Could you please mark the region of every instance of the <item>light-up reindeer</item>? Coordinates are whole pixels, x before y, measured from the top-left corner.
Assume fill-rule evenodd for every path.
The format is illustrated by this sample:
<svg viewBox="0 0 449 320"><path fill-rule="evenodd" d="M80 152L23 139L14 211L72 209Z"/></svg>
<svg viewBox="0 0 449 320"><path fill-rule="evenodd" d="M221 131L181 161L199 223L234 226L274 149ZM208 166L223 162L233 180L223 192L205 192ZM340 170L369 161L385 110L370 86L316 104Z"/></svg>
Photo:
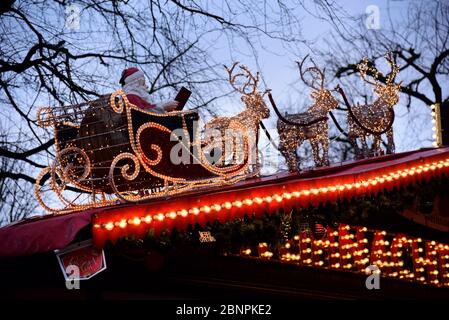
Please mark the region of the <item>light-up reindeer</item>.
<svg viewBox="0 0 449 320"><path fill-rule="evenodd" d="M309 140L311 145L315 164L317 166L322 166L329 165L328 153L329 145L327 114L338 105L338 101L333 97L330 91L324 87L325 77L324 72L320 70L311 59L313 66L303 70L303 65L307 58L307 55L301 62L297 62L301 78L304 83L313 90L311 96L314 102L306 112L282 116L277 108L273 100L270 99L279 118L277 125L280 140L279 149L285 158L290 171L293 172L299 170L299 161L296 150L305 140ZM309 72L312 76L313 81L307 81L305 76Z"/></svg>
<svg viewBox="0 0 449 320"><path fill-rule="evenodd" d="M381 147L381 135L386 133L387 139L386 153L394 153L395 149L393 133L393 124L395 116L393 108L399 101L399 97L400 83L395 85L394 80L399 71L399 66L397 66L391 53L386 53L386 59L391 69L390 73L385 77L373 66L369 62L365 57L357 67L362 79L373 86L377 99L371 104L351 106L342 89L339 90L348 109L348 116L347 116L349 128L348 137L355 150L357 158L363 158L384 153ZM367 139L370 135L372 138L372 147L368 148ZM368 74L371 75L374 81L368 80ZM385 84L380 82L379 78L384 79ZM361 149L358 144L358 139L361 145Z"/></svg>
<svg viewBox="0 0 449 320"><path fill-rule="evenodd" d="M258 71L255 77L245 65L239 65L240 72L234 72L239 62L235 62L231 68L224 66L229 76L229 82L235 90L242 94L241 99L245 106L245 110L235 116L229 117L217 117L205 125L206 130L214 129L220 132L222 139L222 152L225 150L226 138L230 136L227 130L236 132L244 136L249 139L249 164L255 164L256 169L259 166L258 145L259 124L261 120L269 117L270 112L263 99L264 95L269 91L262 93L256 89L261 78ZM237 86L237 82L243 78L243 84ZM232 141L233 147L235 149L235 141ZM234 157L237 150L233 149ZM223 161L223 154L220 161Z"/></svg>

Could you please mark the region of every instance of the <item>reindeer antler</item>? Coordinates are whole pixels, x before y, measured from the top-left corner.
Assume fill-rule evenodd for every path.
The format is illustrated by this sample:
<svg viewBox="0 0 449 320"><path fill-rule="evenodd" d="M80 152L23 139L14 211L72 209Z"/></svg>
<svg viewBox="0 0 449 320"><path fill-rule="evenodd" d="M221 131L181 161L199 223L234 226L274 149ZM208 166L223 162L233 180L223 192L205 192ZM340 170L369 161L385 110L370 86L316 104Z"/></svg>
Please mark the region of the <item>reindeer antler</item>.
<svg viewBox="0 0 449 320"><path fill-rule="evenodd" d="M235 81L238 76L243 76L243 74L237 74L233 76L232 74L236 66L239 62L234 62L234 64L229 68L225 65L223 65L227 72L228 72L229 78L229 82L231 85L235 90L240 92L240 89L235 86Z"/></svg>
<svg viewBox="0 0 449 320"><path fill-rule="evenodd" d="M397 74L398 74L399 70L399 66L397 65L392 53L390 52L388 52L385 56L386 59L389 65L390 65L391 71L386 78L386 84L388 85L393 83Z"/></svg>
<svg viewBox="0 0 449 320"><path fill-rule="evenodd" d="M359 72L362 79L363 80L369 84L376 86L380 85L379 84L377 80L380 74L380 72L373 66L371 66L367 57L366 57L362 59L362 60L358 65L357 63L357 68ZM370 81L367 77L369 72L375 80L375 82Z"/></svg>
<svg viewBox="0 0 449 320"><path fill-rule="evenodd" d="M258 83L260 79L260 75L258 71L255 77L254 77L248 67L241 65L240 68L243 72L236 73L234 76L233 74L235 67L239 64L236 61L231 68L224 66L227 71L229 75L229 81L232 87L237 91L245 95L252 94L256 92ZM240 87L236 87L236 80L239 76L247 78L247 81ZM250 92L246 92L247 87L251 87Z"/></svg>
<svg viewBox="0 0 449 320"><path fill-rule="evenodd" d="M362 62L357 65L357 68L363 80L368 83L375 86L379 86L380 85L379 81L379 77L383 77L382 73L374 66L370 65L368 58L364 57ZM393 83L395 78L399 71L399 67L396 63L392 53L388 52L385 57L389 65L390 65L391 71L386 78L386 85L389 85ZM366 78L369 73L375 80L374 83Z"/></svg>
<svg viewBox="0 0 449 320"><path fill-rule="evenodd" d="M259 83L260 79L260 73L258 72L256 73L256 77L254 77L248 67L244 65L241 65L240 67L246 74L247 79L248 77L248 82L243 86L243 90L247 95L248 93L245 92L245 90L248 86L252 87L252 91L249 94L252 94L256 92L258 83Z"/></svg>
<svg viewBox="0 0 449 320"><path fill-rule="evenodd" d="M302 60L301 62L297 61L298 66L299 68L300 76L302 80L305 84L313 89L318 91L323 89L324 88L324 84L325 76L323 72L320 68L317 67L314 61L310 58L311 63L312 62L313 66L308 68L303 71L303 67L304 63L308 57L310 55L306 55ZM305 77L305 75L308 71L312 75L313 81L311 82L307 81ZM319 82L320 87L318 88L314 86L315 80L316 80L320 81ZM315 73L319 78L320 79L317 79L313 74Z"/></svg>

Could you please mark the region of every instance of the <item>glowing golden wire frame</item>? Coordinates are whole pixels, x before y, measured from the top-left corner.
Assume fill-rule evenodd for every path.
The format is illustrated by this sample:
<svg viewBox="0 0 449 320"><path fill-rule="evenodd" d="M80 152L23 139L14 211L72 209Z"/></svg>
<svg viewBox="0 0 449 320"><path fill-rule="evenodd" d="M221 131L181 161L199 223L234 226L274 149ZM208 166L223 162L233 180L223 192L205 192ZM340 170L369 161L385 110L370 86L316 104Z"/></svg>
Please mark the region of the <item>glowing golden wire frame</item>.
<svg viewBox="0 0 449 320"><path fill-rule="evenodd" d="M205 186L214 186L232 184L248 177L249 176L244 174L247 169L248 151L248 146L247 137L244 137L244 159L240 169L236 171L234 170L240 165L235 165L230 168L217 168L212 166L205 158L204 153L200 149L200 160L186 148L190 155L210 172L216 173L219 177L194 180L187 180L183 178L177 178L164 175L155 171L150 167L159 163L162 157L161 148L153 143L150 147L157 152L157 156L155 160L146 161L146 157L143 153L140 144L140 136L143 130L150 128L157 128L172 135L173 140L182 143L169 129L157 123L149 123L143 124L137 131L136 138L131 139L131 145L138 155L136 156L130 153L123 153L117 156L112 162L109 173L109 180L112 188L116 196L123 201L127 201L132 202L155 198L162 196L168 196L178 194L194 188ZM150 194L126 195L125 192L120 192L116 185L114 177L114 170L118 162L125 159L130 159L134 162L135 170L131 176L137 177L139 173L139 162L146 171L152 175L162 179L164 182L164 190ZM121 173L126 179L124 168L122 168ZM185 135L189 136L184 122ZM233 174L226 174L233 169ZM126 164L126 170L130 169ZM129 133L133 136L132 131Z"/></svg>
<svg viewBox="0 0 449 320"><path fill-rule="evenodd" d="M131 111L136 110L141 113L145 113L154 116L160 117L173 116L170 114L160 114L138 108L138 107L129 103L126 107L127 112L128 128L132 148L134 152L138 157L141 162L141 164L147 172L161 179L176 182L182 182L186 181L185 179L172 177L156 172L147 165L144 160L141 152L138 147L138 137L135 137L133 131L131 117ZM236 171L238 167L243 165L239 164L224 168L214 166L209 163L202 152L200 152L200 159L194 154L190 154L194 159L196 161L206 169L217 175L226 177L229 172L233 171L231 176L244 173L246 168L242 168L240 170ZM142 126L149 127L154 127L160 129L161 131L172 132L164 126L157 123L147 123L138 128L137 132L141 132ZM189 137L187 127L184 120L183 122L183 130L186 137ZM173 141L178 141L178 143L183 143L175 134L171 133L172 135ZM247 153L249 148L248 147L245 140L244 152ZM113 94L117 95L120 94L120 90ZM185 112L189 114L189 111ZM246 165L242 166L246 167Z"/></svg>
<svg viewBox="0 0 449 320"><path fill-rule="evenodd" d="M63 192L66 191L66 185L61 176L63 175L61 170L54 164L43 169L39 174L36 180L34 191L35 191L35 195L40 205L48 212L59 214L63 214L86 209L111 205L116 203L117 199L113 199L107 200L103 192L101 195L102 199L98 202L94 193L90 194L93 200L82 203L76 203L76 200L71 200L64 197ZM63 205L61 208L55 208L49 207L42 198L40 187L44 187L46 181L42 182L43 177L47 175L48 173L50 177L49 182L50 188L56 195ZM58 176L61 183L61 185L57 182Z"/></svg>
<svg viewBox="0 0 449 320"><path fill-rule="evenodd" d="M55 121L55 117L53 113L53 110L49 107L43 107L37 110L37 125L43 128L50 127L48 126L54 125ZM47 114L47 118L45 119L44 120L43 114Z"/></svg>
<svg viewBox="0 0 449 320"><path fill-rule="evenodd" d="M220 131L221 139L219 140L215 140L212 144L208 144L203 147L201 143L200 133L198 131L195 141L197 141L196 147L200 150L200 159L201 163L204 163L206 168L210 171L218 175L225 176L227 173L232 172L234 173L242 164L246 164L237 172L240 174L245 172L248 170L249 158L249 148L250 144L249 140L249 135L246 128L241 125L237 122L233 122L233 126L227 125L226 128L230 130L234 130L236 132L240 132L243 139L243 158L241 162L236 164L224 167L212 165L206 158L206 154L208 154L208 150L212 148L221 147L224 145L228 145L229 141L232 141L233 150L232 150L234 159L236 155L235 152L239 151L233 147L235 147L234 140L234 135L231 140L227 137L225 132L222 132L220 129L210 128ZM225 150L221 150L222 154L216 163L222 163L220 162L225 156Z"/></svg>
<svg viewBox="0 0 449 320"><path fill-rule="evenodd" d="M140 109L130 103L123 91L119 90L110 95L109 101L110 107L117 113L126 112L128 125L129 140L134 154L127 152L120 154L113 159L109 171L109 181L114 194L110 195L112 199L107 199L104 191L97 194L95 189L87 187L85 183L92 171L92 164L85 150L68 144L66 148L60 150L60 145L57 139L57 123L52 108L45 107L38 110L37 116L39 125L44 128L52 125L54 130L57 156L54 163L41 171L36 179L35 190L36 197L41 206L46 210L53 213L65 213L116 204L117 200L134 202L154 198L173 195L195 188L207 186L209 187L232 184L254 175L254 171L248 175L249 144L247 135L243 135L243 162L225 167L219 167L212 164L206 159L205 153L207 146L194 142L194 146L199 150L199 155L190 153L190 149L185 147L196 162L218 177L194 180L171 177L156 172L149 167L159 164L162 157L162 149L156 144L151 144L150 149L157 152L156 159L145 159L139 141L140 135L145 128L154 127L173 135L175 141L182 143L169 129L157 123L146 123L138 129L135 138L132 128L131 110L135 109L141 112L160 117L173 116L173 114L157 114ZM146 172L161 179L165 185L161 188L146 189L152 193L146 194L137 190L124 192L119 191L113 174L119 161L131 160L133 164L132 173L130 164L125 164L120 170L121 175L126 181L131 181L137 178L143 167ZM59 209L46 205L41 193L47 183L50 190L55 194L62 205ZM89 199L81 203L77 203L78 196L73 200L64 195L70 184L89 195ZM82 173L74 176L74 164L70 162L69 153L73 153L79 163L77 167L82 169ZM183 117L183 129L185 136L189 137L187 126ZM80 126L71 126L77 129ZM243 132L245 128L240 128ZM100 195L100 200L96 197ZM161 191L153 191L157 189Z"/></svg>
<svg viewBox="0 0 449 320"><path fill-rule="evenodd" d="M223 168L215 166L209 163L204 153L204 149L199 145L194 143L194 147L199 147L199 158L190 152L190 148L184 146L183 142L166 127L157 123L152 122L144 124L138 128L135 137L133 131L131 113L133 109L141 113L145 113L153 116L160 117L173 116L173 114L160 114L145 110L139 108L128 101L123 91L120 90L113 93L110 98L110 103L116 113L121 113L126 110L131 147L136 155L128 153L119 155L114 159L109 172L109 180L116 195L121 200L134 202L164 196L168 196L177 194L193 188L204 186L213 186L236 183L241 180L247 178L249 152L248 137L244 135L243 151L244 155L242 164L237 164ZM157 172L150 167L160 163L162 156L161 148L157 144L153 144L149 147L157 153L156 159L152 160L146 158L140 144L140 136L143 130L149 128L156 128L171 135L172 140L177 141L183 145L196 162L209 171L217 175L218 177L194 180L188 180L181 178L171 177ZM125 159L131 159L135 165L135 170L133 175L137 176L139 173L137 166L138 161L146 172L165 181L163 191L155 192L149 194L125 195L125 192L119 192L114 179L114 169L118 162ZM183 130L186 137L190 137L184 117L183 120ZM194 141L200 141L198 135ZM124 177L124 170L120 171ZM117 107L117 101L121 103ZM189 111L182 113L184 114L189 113Z"/></svg>

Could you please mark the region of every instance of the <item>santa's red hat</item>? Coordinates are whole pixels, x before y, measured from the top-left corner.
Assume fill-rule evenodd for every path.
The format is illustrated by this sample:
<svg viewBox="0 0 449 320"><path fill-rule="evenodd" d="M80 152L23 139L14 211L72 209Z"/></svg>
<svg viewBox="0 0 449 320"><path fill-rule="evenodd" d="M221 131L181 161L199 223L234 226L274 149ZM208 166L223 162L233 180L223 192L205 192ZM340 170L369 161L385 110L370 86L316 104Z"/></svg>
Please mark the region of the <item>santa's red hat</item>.
<svg viewBox="0 0 449 320"><path fill-rule="evenodd" d="M119 82L122 86L126 83L132 82L133 81L139 78L144 78L144 73L137 68L135 67L130 67L132 68L128 68L123 71Z"/></svg>

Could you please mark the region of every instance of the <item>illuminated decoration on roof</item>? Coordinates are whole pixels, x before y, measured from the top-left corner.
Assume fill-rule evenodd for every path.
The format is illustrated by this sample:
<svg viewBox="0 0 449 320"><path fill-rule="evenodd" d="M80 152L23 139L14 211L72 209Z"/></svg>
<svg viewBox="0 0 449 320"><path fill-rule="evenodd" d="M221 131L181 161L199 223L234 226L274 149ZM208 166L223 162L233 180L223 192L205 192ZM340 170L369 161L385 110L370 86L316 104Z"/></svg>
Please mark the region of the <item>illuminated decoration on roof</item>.
<svg viewBox="0 0 449 320"><path fill-rule="evenodd" d="M369 62L367 58L363 59L361 63L356 66L363 80L374 87L374 92L378 97L372 104L352 106L346 97L342 89L339 89L341 94L348 109L348 116L347 116L349 127L348 137L356 151L357 158L364 158L379 155L384 153L381 147L381 135L385 133L387 136L387 148L386 153L394 153L395 149L392 125L395 117L393 108L399 101L399 96L400 84L394 83L395 78L399 71L399 67L396 63L392 54L387 52L386 59L392 71L385 77L373 66ZM369 148L366 140L369 135L373 138L372 146ZM385 84L380 83L379 78L385 78ZM374 82L368 79L368 74L374 78Z"/></svg>
<svg viewBox="0 0 449 320"><path fill-rule="evenodd" d="M175 112L164 114L154 113L140 109L129 102L123 91L119 90L108 96L104 96L96 100L72 106L52 108L42 108L37 112L38 124L43 128L53 126L56 149L56 160L38 175L35 187L35 194L42 207L51 213L65 213L112 205L118 202L132 202L175 195L192 189L206 186L210 187L233 184L257 173L249 174L249 163L250 153L258 150L249 149L249 137L255 136L246 123L233 123L232 127L243 132L241 148L232 152L240 154L231 158L237 160L225 166L209 161L211 148L206 142L202 142L195 122L200 118L195 111ZM189 157L187 163L173 164L171 151L177 146ZM60 201L60 207L52 207L45 203L47 196L46 192L52 192ZM245 117L253 121L255 117ZM75 196L69 190L75 190ZM246 103L251 106L254 101Z"/></svg>
<svg viewBox="0 0 449 320"><path fill-rule="evenodd" d="M258 91L258 86L260 79L260 74L257 72L255 77L246 65L239 65L240 72L234 72L238 62L236 62L229 68L225 66L229 79L229 83L236 91L243 95L241 98L245 105L245 110L238 114L232 117L216 117L205 125L207 130L216 130L220 132L221 140L215 142L214 146L220 147L223 153L229 152L225 146L230 146L232 149L230 153L238 156L240 148L236 148L233 141L233 136L229 136L229 132L237 133L238 136L245 137L249 142L250 157L249 162L252 166L251 170L254 176L260 171L260 160L258 154L258 144L259 124L261 120L269 117L270 112L263 99L264 95L269 91L262 93ZM226 159L223 154L219 162L222 165ZM239 86L239 78L245 78L244 83Z"/></svg>
<svg viewBox="0 0 449 320"><path fill-rule="evenodd" d="M277 129L279 133L279 149L285 158L290 172L294 172L299 169L300 161L296 153L297 148L302 145L303 141L309 140L311 144L314 161L317 167L329 165L328 151L329 147L329 140L327 118L328 112L338 106L338 101L332 96L331 92L324 87L325 76L323 71L318 68L312 60L313 66L303 70L303 65L307 58L307 56L298 64L301 78L303 82L313 90L311 94L314 104L309 107L306 112L288 115L280 117L277 123ZM305 74L311 73L313 79L311 82L306 80ZM274 103L273 108L277 109ZM318 81L318 85L314 84Z"/></svg>

